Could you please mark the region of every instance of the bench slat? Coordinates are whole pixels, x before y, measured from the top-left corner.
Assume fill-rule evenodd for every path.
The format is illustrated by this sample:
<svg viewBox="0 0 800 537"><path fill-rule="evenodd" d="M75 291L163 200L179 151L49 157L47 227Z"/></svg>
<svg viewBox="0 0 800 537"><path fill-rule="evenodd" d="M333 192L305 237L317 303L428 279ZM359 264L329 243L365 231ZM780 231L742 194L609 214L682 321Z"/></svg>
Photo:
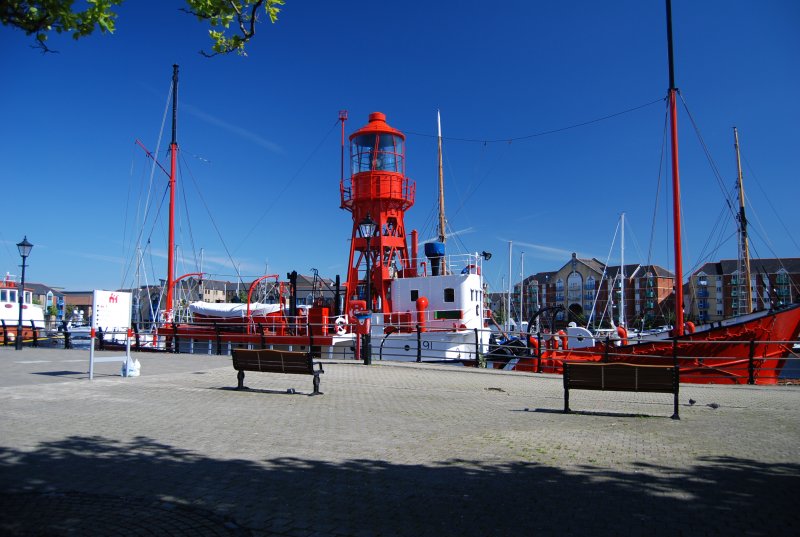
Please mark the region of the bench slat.
<svg viewBox="0 0 800 537"><path fill-rule="evenodd" d="M244 371L249 371L269 373L297 374L314 375L314 394L319 394L319 375L324 372L319 364L319 368L315 370L313 360L310 354L301 352L276 350L272 349L233 349L232 354L232 365L238 372L239 388L243 388Z"/></svg>
<svg viewBox="0 0 800 537"><path fill-rule="evenodd" d="M676 367L655 365L642 365L618 363L578 362L563 362L565 399L565 412L569 412L569 389L639 392L666 393L674 393L674 419L679 419L678 410L679 371Z"/></svg>

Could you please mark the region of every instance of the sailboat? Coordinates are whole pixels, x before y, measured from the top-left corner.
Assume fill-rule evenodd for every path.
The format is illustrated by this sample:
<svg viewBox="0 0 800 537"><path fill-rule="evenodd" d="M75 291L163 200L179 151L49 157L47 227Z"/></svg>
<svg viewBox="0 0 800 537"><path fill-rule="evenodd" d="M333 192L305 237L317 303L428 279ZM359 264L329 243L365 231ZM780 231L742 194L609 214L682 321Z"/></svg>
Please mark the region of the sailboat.
<svg viewBox="0 0 800 537"><path fill-rule="evenodd" d="M684 323L683 275L681 243L680 192L677 119L677 90L674 77L671 1L667 0L667 26L669 73L668 101L670 122L675 273L675 325L668 337L659 339L623 340L622 345L614 346L609 340L601 341L594 338L592 333L580 327L569 327L563 337L542 341L541 336L531 337L532 357L515 359L513 369L554 373L562 373L564 361L594 361L679 366L681 382L741 384L776 384L781 371L800 331L800 304L748 313L731 319L695 328L691 323ZM740 205L740 225L746 223L742 198ZM745 232L740 248L746 257L747 250ZM749 288L750 277L746 277L745 286ZM750 303L749 298L746 303L749 311Z"/></svg>

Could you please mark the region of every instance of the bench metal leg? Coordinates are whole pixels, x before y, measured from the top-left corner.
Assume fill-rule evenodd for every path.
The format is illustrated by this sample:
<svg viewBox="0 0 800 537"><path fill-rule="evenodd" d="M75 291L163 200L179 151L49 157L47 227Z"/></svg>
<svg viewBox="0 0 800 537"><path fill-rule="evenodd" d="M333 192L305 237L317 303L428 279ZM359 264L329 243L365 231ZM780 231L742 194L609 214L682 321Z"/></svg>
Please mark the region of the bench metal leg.
<svg viewBox="0 0 800 537"><path fill-rule="evenodd" d="M245 385L244 387L243 382L245 375L244 370L239 370L237 374L238 385L236 389L238 390L245 389Z"/></svg>
<svg viewBox="0 0 800 537"><path fill-rule="evenodd" d="M679 413L679 405L678 401L679 399L679 395L677 389L676 389L674 393L674 407L673 414L670 419L676 420L680 420Z"/></svg>
<svg viewBox="0 0 800 537"><path fill-rule="evenodd" d="M569 407L569 389L565 387L564 392L564 413L570 413L571 411Z"/></svg>
<svg viewBox="0 0 800 537"><path fill-rule="evenodd" d="M313 387L314 391L313 391L312 395L322 395L323 393L319 391L320 382L320 378L319 374L314 374L313 379Z"/></svg>
<svg viewBox="0 0 800 537"><path fill-rule="evenodd" d="M679 366L675 364L673 372L673 381L674 403L674 410L671 419L680 420L679 413L679 397L680 377L680 373Z"/></svg>

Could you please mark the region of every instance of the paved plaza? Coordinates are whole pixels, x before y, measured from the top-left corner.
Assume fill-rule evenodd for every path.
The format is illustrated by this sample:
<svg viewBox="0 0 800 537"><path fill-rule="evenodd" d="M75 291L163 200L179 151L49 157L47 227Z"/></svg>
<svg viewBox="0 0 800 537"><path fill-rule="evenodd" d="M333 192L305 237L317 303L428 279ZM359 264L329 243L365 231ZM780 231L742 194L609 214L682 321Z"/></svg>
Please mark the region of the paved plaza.
<svg viewBox="0 0 800 537"><path fill-rule="evenodd" d="M252 389L238 392L229 357L155 354L139 354L141 377L121 378L119 363L96 364L94 381L88 379L88 351L0 348L0 535L218 535L311 536L670 535L800 535L796 512L800 489L800 386L681 386L679 421L672 420L672 395L575 391L569 395L574 414L564 415L561 377L424 364L325 362L320 396L311 397L312 377L248 373L244 383Z"/></svg>

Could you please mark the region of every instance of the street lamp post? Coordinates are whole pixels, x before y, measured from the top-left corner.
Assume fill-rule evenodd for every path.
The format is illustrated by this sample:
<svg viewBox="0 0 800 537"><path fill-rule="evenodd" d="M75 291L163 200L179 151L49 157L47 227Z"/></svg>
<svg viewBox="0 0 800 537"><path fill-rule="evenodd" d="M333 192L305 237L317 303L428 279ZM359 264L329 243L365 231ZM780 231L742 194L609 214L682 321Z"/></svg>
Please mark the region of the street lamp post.
<svg viewBox="0 0 800 537"><path fill-rule="evenodd" d="M22 267L21 280L18 292L18 297L19 311L17 333L15 344L16 350L21 350L23 341L22 333L23 327L23 316L24 294L26 260L33 246L27 239L26 235L21 242L17 244L20 256L22 257Z"/></svg>
<svg viewBox="0 0 800 537"><path fill-rule="evenodd" d="M366 239L366 294L367 310L369 314L369 318L367 321L367 332L364 336L364 349L363 353L365 365L371 365L371 340L370 327L372 314L371 289L371 269L370 265L371 259L370 241L374 235L377 223L373 221L368 213L367 215L358 225L361 236Z"/></svg>

